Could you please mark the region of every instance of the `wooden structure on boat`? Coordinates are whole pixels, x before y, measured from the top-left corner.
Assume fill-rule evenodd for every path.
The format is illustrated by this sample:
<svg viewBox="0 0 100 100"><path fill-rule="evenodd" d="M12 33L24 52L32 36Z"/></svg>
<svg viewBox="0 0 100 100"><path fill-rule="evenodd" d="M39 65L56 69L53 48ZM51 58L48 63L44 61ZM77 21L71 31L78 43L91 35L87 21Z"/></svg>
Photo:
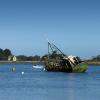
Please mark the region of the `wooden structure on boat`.
<svg viewBox="0 0 100 100"><path fill-rule="evenodd" d="M48 55L45 61L45 69L48 71L53 71L68 72L80 72L78 73L85 72L86 71L88 67L86 63L81 61L79 58L79 57L72 56L68 56L64 54L61 50L56 47L58 46L55 46L52 42L52 45L49 41L48 43Z"/></svg>

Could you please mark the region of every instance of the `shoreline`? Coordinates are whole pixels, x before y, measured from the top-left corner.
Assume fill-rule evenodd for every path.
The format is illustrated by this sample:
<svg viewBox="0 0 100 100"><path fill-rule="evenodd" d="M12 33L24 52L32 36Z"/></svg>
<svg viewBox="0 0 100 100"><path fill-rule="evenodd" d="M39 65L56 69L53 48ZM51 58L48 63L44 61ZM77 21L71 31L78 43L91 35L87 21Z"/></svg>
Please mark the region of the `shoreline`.
<svg viewBox="0 0 100 100"><path fill-rule="evenodd" d="M0 61L0 64L44 64L44 61ZM84 61L86 64L91 65L100 65L100 61Z"/></svg>
<svg viewBox="0 0 100 100"><path fill-rule="evenodd" d="M89 65L100 65L100 61L84 61Z"/></svg>
<svg viewBox="0 0 100 100"><path fill-rule="evenodd" d="M0 64L43 64L45 62L41 61L0 61Z"/></svg>

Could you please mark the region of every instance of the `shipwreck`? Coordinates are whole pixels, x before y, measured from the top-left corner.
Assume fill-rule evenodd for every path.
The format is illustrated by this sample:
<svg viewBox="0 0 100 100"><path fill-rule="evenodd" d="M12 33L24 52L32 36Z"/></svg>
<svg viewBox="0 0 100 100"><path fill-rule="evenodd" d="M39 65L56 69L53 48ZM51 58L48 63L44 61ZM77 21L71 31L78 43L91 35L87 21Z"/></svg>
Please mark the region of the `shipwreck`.
<svg viewBox="0 0 100 100"><path fill-rule="evenodd" d="M72 56L69 56L65 55L57 46L52 43L48 42L48 53L45 59L45 69L48 71L55 71L62 72L66 72L73 73L71 72L80 73L86 72L87 68L88 68L87 64L83 61L80 61L82 60L78 57L70 55Z"/></svg>

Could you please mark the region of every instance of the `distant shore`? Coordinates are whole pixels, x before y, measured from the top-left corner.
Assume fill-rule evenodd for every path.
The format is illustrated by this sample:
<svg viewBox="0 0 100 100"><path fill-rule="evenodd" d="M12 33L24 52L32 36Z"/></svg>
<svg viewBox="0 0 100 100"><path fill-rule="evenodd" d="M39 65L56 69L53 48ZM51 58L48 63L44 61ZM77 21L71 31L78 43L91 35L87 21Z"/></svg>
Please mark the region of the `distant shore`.
<svg viewBox="0 0 100 100"><path fill-rule="evenodd" d="M100 65L100 61L87 61L85 62L89 65Z"/></svg>
<svg viewBox="0 0 100 100"><path fill-rule="evenodd" d="M0 64L44 64L44 61L0 61ZM100 61L84 61L89 65L100 65Z"/></svg>
<svg viewBox="0 0 100 100"><path fill-rule="evenodd" d="M43 61L0 61L0 64L43 64Z"/></svg>

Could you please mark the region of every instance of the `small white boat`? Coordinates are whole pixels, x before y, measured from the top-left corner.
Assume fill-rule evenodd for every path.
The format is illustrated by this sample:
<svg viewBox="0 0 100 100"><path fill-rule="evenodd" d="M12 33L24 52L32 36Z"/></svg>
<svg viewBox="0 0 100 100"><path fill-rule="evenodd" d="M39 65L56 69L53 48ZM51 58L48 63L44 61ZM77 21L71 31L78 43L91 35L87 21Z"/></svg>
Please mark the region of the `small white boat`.
<svg viewBox="0 0 100 100"><path fill-rule="evenodd" d="M33 68L39 69L43 69L44 67L40 65L34 65Z"/></svg>

